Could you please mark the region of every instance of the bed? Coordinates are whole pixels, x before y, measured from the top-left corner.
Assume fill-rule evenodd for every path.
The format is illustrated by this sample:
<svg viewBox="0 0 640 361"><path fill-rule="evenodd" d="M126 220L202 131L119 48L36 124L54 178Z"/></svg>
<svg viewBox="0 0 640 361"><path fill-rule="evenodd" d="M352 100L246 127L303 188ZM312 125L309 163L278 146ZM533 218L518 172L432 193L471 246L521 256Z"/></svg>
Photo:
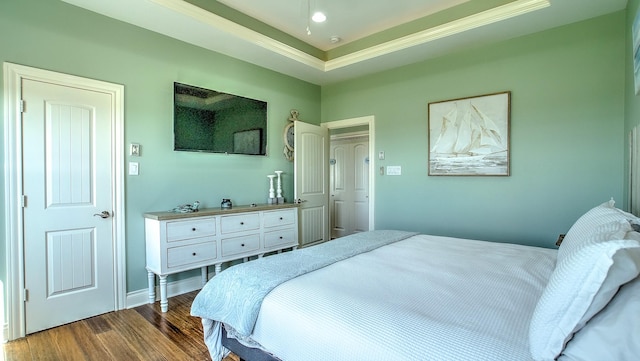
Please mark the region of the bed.
<svg viewBox="0 0 640 361"><path fill-rule="evenodd" d="M395 360L615 360L636 359L640 352L640 234L634 230L640 219L618 209L610 201L589 210L571 227L558 250L552 249L386 230L358 233L319 245L267 257L228 268L207 283L193 301L191 314L202 318L206 344L214 361L220 360L231 350L248 360L320 361Z"/></svg>

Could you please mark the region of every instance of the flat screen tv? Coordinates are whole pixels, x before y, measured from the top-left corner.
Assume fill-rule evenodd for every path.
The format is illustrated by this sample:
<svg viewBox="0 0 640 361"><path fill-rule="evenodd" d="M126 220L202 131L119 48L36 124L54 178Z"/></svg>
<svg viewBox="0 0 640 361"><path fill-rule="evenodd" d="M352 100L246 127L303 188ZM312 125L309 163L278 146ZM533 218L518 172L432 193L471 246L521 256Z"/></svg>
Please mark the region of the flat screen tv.
<svg viewBox="0 0 640 361"><path fill-rule="evenodd" d="M179 151L209 152L214 153L257 155L266 155L267 121L267 102L175 82L174 87L174 150Z"/></svg>

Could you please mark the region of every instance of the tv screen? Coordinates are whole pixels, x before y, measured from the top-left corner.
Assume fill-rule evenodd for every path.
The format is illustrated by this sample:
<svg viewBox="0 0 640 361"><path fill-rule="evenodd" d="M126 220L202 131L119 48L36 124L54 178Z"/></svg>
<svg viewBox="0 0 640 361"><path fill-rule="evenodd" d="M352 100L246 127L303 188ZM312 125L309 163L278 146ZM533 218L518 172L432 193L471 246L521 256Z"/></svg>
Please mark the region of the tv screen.
<svg viewBox="0 0 640 361"><path fill-rule="evenodd" d="M266 155L267 119L267 102L251 99L226 93L174 82L174 150L233 154Z"/></svg>

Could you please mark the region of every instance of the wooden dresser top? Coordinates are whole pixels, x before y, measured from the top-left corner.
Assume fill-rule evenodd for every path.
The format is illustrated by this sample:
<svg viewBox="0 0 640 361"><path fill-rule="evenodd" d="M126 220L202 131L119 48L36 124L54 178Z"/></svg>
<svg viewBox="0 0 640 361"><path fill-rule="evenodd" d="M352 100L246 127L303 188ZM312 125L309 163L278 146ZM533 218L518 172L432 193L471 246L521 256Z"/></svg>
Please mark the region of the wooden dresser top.
<svg viewBox="0 0 640 361"><path fill-rule="evenodd" d="M230 209L212 208L207 208L201 209L197 212L185 213L181 213L168 211L158 212L148 212L143 215L146 218L161 221L188 218L209 216L224 215L238 213L258 211L262 211L282 209L293 208L298 206L298 204L292 203L285 203L281 204L268 204L246 205L234 206Z"/></svg>

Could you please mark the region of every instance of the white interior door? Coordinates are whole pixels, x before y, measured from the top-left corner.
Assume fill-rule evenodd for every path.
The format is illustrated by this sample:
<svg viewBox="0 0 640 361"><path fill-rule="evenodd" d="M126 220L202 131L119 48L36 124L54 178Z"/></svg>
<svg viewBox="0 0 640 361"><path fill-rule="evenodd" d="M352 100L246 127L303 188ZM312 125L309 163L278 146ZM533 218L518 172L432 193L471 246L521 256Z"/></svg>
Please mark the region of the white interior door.
<svg viewBox="0 0 640 361"><path fill-rule="evenodd" d="M328 171L329 141L327 128L313 125L296 120L294 127L294 172L295 176L294 185L295 199L300 201L299 223L300 227L300 245L304 246L329 240L329 176Z"/></svg>
<svg viewBox="0 0 640 361"><path fill-rule="evenodd" d="M357 138L348 138L331 141L330 152L331 161L330 166L331 180L330 185L331 189L330 202L331 237L336 238L359 232L367 231L369 227L369 148L368 137L359 137Z"/></svg>
<svg viewBox="0 0 640 361"><path fill-rule="evenodd" d="M353 202L354 210L353 233L368 231L369 227L369 165L370 161L369 156L369 141L363 141L353 145L354 157L354 166L353 191L354 197Z"/></svg>
<svg viewBox="0 0 640 361"><path fill-rule="evenodd" d="M48 82L24 79L22 83L22 94L25 105L23 116L23 188L25 203L23 210L24 232L24 279L26 291L25 316L27 334L33 332L114 310L116 301L114 282L114 252L113 209L112 138L113 115L111 94L53 84Z"/></svg>

